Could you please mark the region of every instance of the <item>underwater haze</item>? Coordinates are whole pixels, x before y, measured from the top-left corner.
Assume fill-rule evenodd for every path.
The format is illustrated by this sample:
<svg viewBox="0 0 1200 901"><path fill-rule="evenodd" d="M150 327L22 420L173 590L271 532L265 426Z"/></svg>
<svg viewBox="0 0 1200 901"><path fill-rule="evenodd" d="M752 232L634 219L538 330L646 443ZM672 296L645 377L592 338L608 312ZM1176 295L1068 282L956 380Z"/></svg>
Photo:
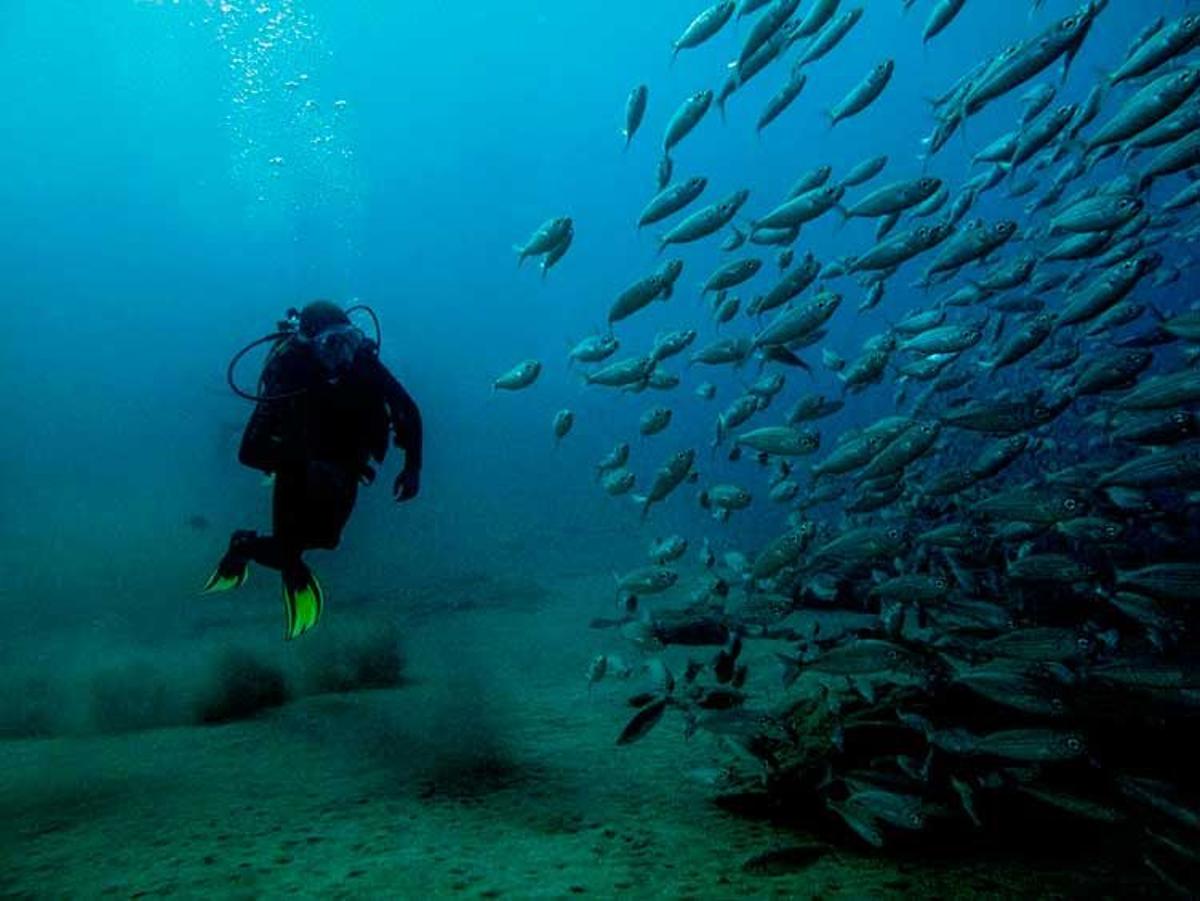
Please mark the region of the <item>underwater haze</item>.
<svg viewBox="0 0 1200 901"><path fill-rule="evenodd" d="M0 144L0 269L6 276L0 530L0 895L17 897L167 894L401 897L1000 897L1188 894L1199 889L1200 751L1200 330L1194 261L1200 194L1200 6L1180 0L729 0L401 3L318 0L10 0L0 30L0 75L9 125ZM380 357L419 404L425 429L421 495L398 505L388 491L405 458L394 448L360 496L338 548L306 555L325 591L320 625L286 642L278 573L255 565L238 592L201 593L235 529L271 530L272 482L237 461L252 404L231 391L226 370L238 352L316 298L371 306L381 325ZM637 220L660 189L704 176L705 190L650 225ZM252 393L268 351L256 347L230 372ZM576 361L581 340L611 335L620 349ZM763 109L802 76L794 98L765 126ZM542 366L531 386L513 385L510 370L529 359ZM627 97L647 86L645 120L627 121ZM537 242L557 217L570 217L573 237ZM749 196L723 217L712 207L744 188ZM653 408L671 410L665 428L645 427ZM601 464L623 442L629 460Z"/></svg>

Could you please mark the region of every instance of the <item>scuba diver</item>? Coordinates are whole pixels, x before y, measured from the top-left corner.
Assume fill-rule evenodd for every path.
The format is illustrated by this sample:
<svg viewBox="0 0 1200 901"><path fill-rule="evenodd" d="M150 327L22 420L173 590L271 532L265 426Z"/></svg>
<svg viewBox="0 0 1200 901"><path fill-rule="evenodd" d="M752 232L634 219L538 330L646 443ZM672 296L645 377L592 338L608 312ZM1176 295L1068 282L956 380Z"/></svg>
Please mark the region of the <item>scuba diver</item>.
<svg viewBox="0 0 1200 901"><path fill-rule="evenodd" d="M274 477L271 535L241 529L232 533L228 549L205 586L206 593L238 588L245 582L250 561L281 571L288 640L302 635L318 622L324 601L320 583L301 557L307 549L336 549L356 499L358 483L371 484L376 474L369 461L384 462L389 434L404 453L403 466L392 487L397 502L409 501L419 493L423 443L421 414L413 399L379 359L381 337L377 318L369 307L359 306L344 310L328 300L316 300L299 311L291 309L276 331L244 347L230 362L226 377L235 394L257 403L241 439L239 462ZM251 349L270 342L272 346L254 394L240 389L234 379L236 365ZM374 342L351 323L348 313L365 310L376 324Z"/></svg>

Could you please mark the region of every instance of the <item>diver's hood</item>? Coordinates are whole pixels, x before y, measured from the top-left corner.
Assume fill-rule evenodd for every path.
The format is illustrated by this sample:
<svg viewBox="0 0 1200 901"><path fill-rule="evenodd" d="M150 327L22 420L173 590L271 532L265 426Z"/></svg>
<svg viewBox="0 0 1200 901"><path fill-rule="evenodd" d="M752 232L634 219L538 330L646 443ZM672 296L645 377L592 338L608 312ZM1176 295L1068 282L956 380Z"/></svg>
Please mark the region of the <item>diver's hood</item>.
<svg viewBox="0 0 1200 901"><path fill-rule="evenodd" d="M331 301L325 300L316 300L305 306L299 315L299 333L309 339L315 338L320 334L334 327L349 325L350 321L346 311Z"/></svg>

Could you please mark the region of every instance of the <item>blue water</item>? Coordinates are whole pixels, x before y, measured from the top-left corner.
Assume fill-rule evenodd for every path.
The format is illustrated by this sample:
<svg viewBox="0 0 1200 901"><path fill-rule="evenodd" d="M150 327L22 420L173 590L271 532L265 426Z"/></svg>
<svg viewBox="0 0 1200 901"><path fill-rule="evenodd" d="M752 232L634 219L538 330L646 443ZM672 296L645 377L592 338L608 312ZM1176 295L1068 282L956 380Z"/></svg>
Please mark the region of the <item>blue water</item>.
<svg viewBox="0 0 1200 901"><path fill-rule="evenodd" d="M649 539L672 532L741 551L778 532L787 511L762 502L724 528L696 507L690 486L640 524L631 499L606 497L593 481L593 464L619 440L629 440L641 488L671 451L697 447L702 483L750 476L709 451L715 415L757 375L756 369L688 369L682 356L665 365L685 380L673 393L630 395L585 386L566 349L603 325L613 297L659 265L655 239L666 227L633 228L651 194L664 123L689 93L719 87L748 27L746 20L672 62L669 46L702 4L683 0L605 0L355 4L322 0L232 2L9 2L0 26L0 73L7 126L0 144L0 269L5 278L1 334L0 545L0 607L15 625L10 641L83 628L154 635L196 591L233 527L266 525L269 501L258 475L236 465L236 440L250 408L227 391L223 370L234 351L272 328L286 308L319 297L371 303L383 322L383 357L421 405L427 429L422 497L398 509L386 492L400 460L390 458L375 489L364 494L338 553L315 555L336 617L338 598L437 571L621 571L642 563ZM775 64L731 98L724 123L714 109L674 153L676 178L708 176L705 204L745 186L752 192L742 220L766 213L802 172L829 163L836 179L868 156L890 155L884 181L934 173L956 190L971 176L970 154L1013 125L1028 87L1053 81L1060 102L1079 102L1152 17L1179 15L1190 3L1111 0L1062 84L1057 66L985 109L931 161L922 158L922 140L934 126L927 102L979 61L1072 11L1075 1L975 0L925 48L919 39L932 0L901 14L899 0L873 0L847 41L810 68L800 99L759 136L753 124L790 63ZM656 333L695 326L699 346L718 336L698 287L723 258L716 237L663 254L686 261L675 297L617 325L622 357L647 351ZM933 296L910 286L919 267L907 267L875 311L855 313L864 292L849 280L825 346L853 359L864 341ZM875 223L825 217L804 229L795 249L826 261L870 247ZM533 262L518 268L512 248L548 217L573 216L575 245L544 281ZM868 111L829 130L823 113L886 56L897 63L892 84ZM820 425L828 447L839 432L893 411L890 383L851 398L846 411ZM790 370L782 410L803 390L839 391L817 348L804 352L816 375ZM543 361L544 375L528 392L492 395L492 380L526 357ZM640 82L651 88L646 122L627 152L620 131L627 92ZM676 419L664 435L638 440L637 417L659 403L673 407ZM970 216L1025 218L1002 189L985 194ZM1168 311L1191 299L1192 275L1179 285L1138 295ZM550 420L561 407L576 412L576 429L556 448ZM743 299L772 284L776 248L751 248L768 262ZM701 379L719 385L715 403L694 397ZM1151 195L1161 200L1186 183L1172 175ZM1189 250L1178 241L1157 248L1173 263ZM1110 160L1089 178L1111 179L1121 168ZM184 523L198 514L213 524L198 532ZM580 599L580 629L595 607ZM253 360L239 377L253 384Z"/></svg>
<svg viewBox="0 0 1200 901"><path fill-rule="evenodd" d="M6 506L0 522L14 555L13 597L75 583L56 563L63 550L119 581L126 566L141 572L164 530L196 511L223 529L263 500L254 475L236 468L230 438L248 411L222 387L224 362L242 343L269 330L285 308L318 296L374 303L384 322L384 355L426 411L428 448L422 513L393 511L382 490L362 502L343 557L435 542L453 566L471 557L498 527L623 568L638 544L628 541L629 510L593 488L591 467L651 403L669 402L677 417L668 433L634 449L642 484L670 450L709 443L715 414L751 375L691 371L673 397L620 398L582 385L564 363L568 344L601 327L611 298L655 266L655 226L638 233L631 225L651 192L662 127L681 99L700 87L718 87L747 27L744 23L670 63L669 44L695 12L693 3L458 4L411 8L275 1L220 9L205 3L16 4L0 34L9 127L0 149L0 242L9 316L3 331ZM748 217L768 210L801 172L828 162L837 174L876 152L890 155L889 179L928 170L957 187L969 177L968 153L1011 126L1023 88L986 109L928 165L918 158L932 124L924 99L943 91L975 62L1074 8L1054 0L1032 15L1023 3L973 0L944 33L922 49L925 2L901 17L898 3L875 3L844 44L809 69L809 84L795 105L758 137L752 123L784 74L776 64L731 99L725 125L713 112L675 152L676 176L708 175L705 202L749 186ZM661 330L697 326L704 344L714 333L696 288L720 260L714 239L678 250L687 265L676 298L619 325L623 355L642 352ZM1059 90L1062 101L1080 100L1149 18L1184 5L1111 3ZM905 271L877 310L857 316L858 289L851 285L826 345L846 356L926 296L906 287ZM511 249L547 217L564 214L576 219L576 244L544 283L533 265L516 268ZM872 109L830 131L821 115L886 54L897 59L893 82ZM870 246L872 222L838 225L830 215L805 230L796 248L826 260ZM541 382L524 395L488 397L495 376L528 356L545 361ZM627 153L618 134L626 93L639 81L651 86L647 122ZM578 427L556 452L550 437L550 416L562 406L576 410ZM890 392L876 387L832 426L888 409ZM690 503L663 507L655 532L696 526ZM996 191L983 196L972 216L1019 212ZM719 382L718 407L691 395L700 376ZM38 605L75 616L75 599ZM33 567L16 561L59 540ZM802 373L789 373L790 393L809 388ZM746 292L770 284L771 262ZM820 370L817 386L837 390L831 375ZM1058 79L1053 69L1030 84Z"/></svg>
<svg viewBox="0 0 1200 901"><path fill-rule="evenodd" d="M447 558L474 554L500 522L543 547L582 521L609 526L605 538L580 536L591 555L623 569L634 546L620 537L630 520L625 503L600 495L590 480L591 465L654 403L670 402L677 418L668 433L634 450L642 483L670 450L709 443L714 415L750 376L717 371L718 407L692 397L697 371L670 397L615 398L607 391L585 389L564 363L567 344L600 327L613 296L655 266L655 226L638 233L631 225L651 192L662 127L683 97L704 86L717 89L747 27L732 28L671 64L669 45L694 13L695 3L531 3L351 7L321 2L234 4L226 14L205 3L81 3L16 4L0 34L9 126L0 150L0 236L10 317L3 334L6 504L2 527L26 548L58 535L76 557L141 569L154 538L188 512L201 512L223 528L262 500L253 474L237 469L227 435L248 412L223 389L224 362L242 343L269 330L285 308L315 297L369 301L383 318L386 358L424 408L429 433L423 514L394 512L380 490L361 503L345 554L360 553L383 532L388 546L422 544L436 523ZM898 3L875 3L844 44L812 67L802 97L759 137L752 123L783 77L783 65L770 68L730 100L724 126L714 111L676 151L676 176L708 175L705 202L749 186L748 217L768 210L801 172L828 162L837 174L876 152L891 156L887 178L921 172L920 141L933 126L925 102L980 59L1074 8L1054 1L1032 17L1022 2L974 0L926 50L919 43L927 2L901 17ZM720 260L713 239L678 251L687 264L677 297L618 326L624 354L642 352L660 330L698 326L703 344L714 334L696 288ZM1060 90L1061 101L1080 100L1150 17L1184 5L1113 3L1103 14ZM956 187L969 177L968 153L1011 126L1023 87L976 116L927 168ZM879 308L860 317L853 285L826 344L846 356L924 297L899 278ZM552 215L576 219L576 244L543 284L533 265L516 268L510 247ZM821 115L886 54L897 59L894 81L871 110L829 131ZM797 248L827 260L871 245L872 222L838 227L831 215L805 229ZM545 361L544 377L525 395L488 398L495 375L528 356ZM639 81L651 86L646 124L627 153L619 135L626 93ZM16 565L18 595L64 579L51 552L39 567ZM549 419L562 406L577 411L577 430L554 452ZM663 508L655 532L693 526L697 513L681 504ZM872 415L889 405L889 390L876 387L846 414ZM996 192L985 195L972 216L1017 211ZM752 287L769 285L771 262ZM789 372L790 393L807 379Z"/></svg>

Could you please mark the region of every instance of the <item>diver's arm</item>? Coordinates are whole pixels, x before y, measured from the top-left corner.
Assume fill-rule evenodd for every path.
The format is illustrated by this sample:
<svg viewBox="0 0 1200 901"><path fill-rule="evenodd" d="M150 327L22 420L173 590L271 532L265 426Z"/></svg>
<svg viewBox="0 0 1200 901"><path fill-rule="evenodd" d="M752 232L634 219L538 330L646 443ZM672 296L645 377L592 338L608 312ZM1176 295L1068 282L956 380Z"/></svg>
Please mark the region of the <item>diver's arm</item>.
<svg viewBox="0 0 1200 901"><path fill-rule="evenodd" d="M399 501L409 500L419 492L419 478L423 462L423 424L419 408L405 388L376 356L375 361L378 379L390 414L395 444L405 452L404 468L397 479L393 489Z"/></svg>

